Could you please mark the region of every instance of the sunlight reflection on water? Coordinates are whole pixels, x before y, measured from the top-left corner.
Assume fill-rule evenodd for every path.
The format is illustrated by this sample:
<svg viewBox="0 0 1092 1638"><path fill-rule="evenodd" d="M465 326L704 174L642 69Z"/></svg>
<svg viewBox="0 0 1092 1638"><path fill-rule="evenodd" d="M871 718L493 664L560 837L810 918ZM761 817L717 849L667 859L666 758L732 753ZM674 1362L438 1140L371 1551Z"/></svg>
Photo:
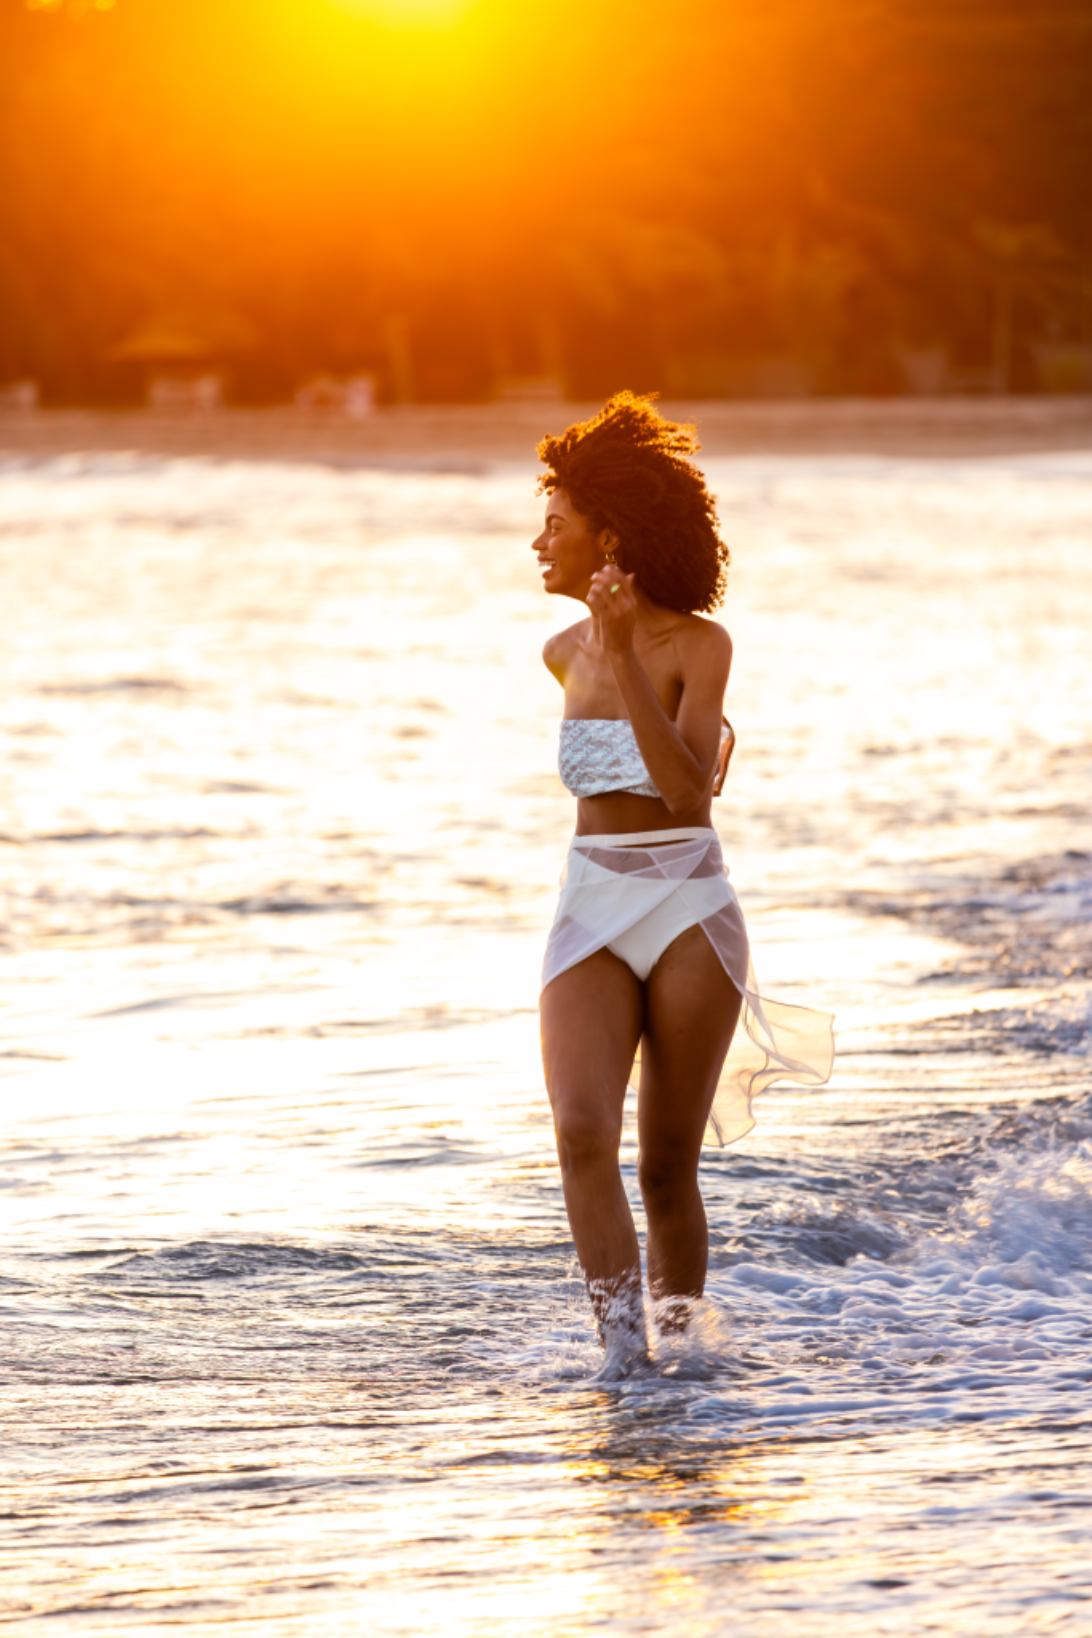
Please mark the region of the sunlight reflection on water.
<svg viewBox="0 0 1092 1638"><path fill-rule="evenodd" d="M713 1243L709 1302L696 1336L661 1350L652 1374L610 1392L588 1386L598 1360L571 1257L537 1055L537 973L572 814L554 771L558 698L537 657L544 637L574 613L542 598L529 545L539 515L529 468L474 476L117 457L9 465L0 482L0 558L13 624L1 654L6 917L4 1221L5 1618L109 1632L187 1625L275 1635L358 1632L362 1610L392 1633L679 1631L702 1634L790 1621L806 1632L1046 1631L1088 1597L1088 1296L1092 1289L1092 858L1089 853L1092 462L1078 457L964 463L782 459L708 462L736 558L726 616L738 653L728 704L740 745L718 821L768 989L839 1013L841 1059L830 1089L771 1095L750 1138L703 1164Z"/></svg>

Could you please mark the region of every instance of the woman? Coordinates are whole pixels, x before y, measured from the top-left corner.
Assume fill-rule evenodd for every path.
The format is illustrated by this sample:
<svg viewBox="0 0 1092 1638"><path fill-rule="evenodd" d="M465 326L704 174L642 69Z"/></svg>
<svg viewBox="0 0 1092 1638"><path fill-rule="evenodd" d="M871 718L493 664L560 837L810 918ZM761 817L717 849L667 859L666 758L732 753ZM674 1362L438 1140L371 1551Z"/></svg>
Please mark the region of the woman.
<svg viewBox="0 0 1092 1638"><path fill-rule="evenodd" d="M750 968L745 926L712 829L711 804L725 729L721 715L733 648L724 627L702 616L722 601L729 553L718 536L715 503L690 457L698 448L692 429L665 420L644 400L622 392L593 419L537 446L547 470L538 487L548 495L544 529L534 544L546 592L586 603L590 616L548 640L542 657L565 691L559 767L577 802L576 828L544 964L541 1010L543 1054L570 1225L611 1366L646 1357L639 1246L618 1163L624 1096L639 1052L638 1178L647 1219L647 1279L661 1330L682 1330L704 1287L709 1239L696 1171L707 1123L722 1143L750 1130L750 1095L778 1078L820 1084L829 1077L833 1053L830 1017L760 1000ZM728 1057L742 1011L747 1033Z"/></svg>

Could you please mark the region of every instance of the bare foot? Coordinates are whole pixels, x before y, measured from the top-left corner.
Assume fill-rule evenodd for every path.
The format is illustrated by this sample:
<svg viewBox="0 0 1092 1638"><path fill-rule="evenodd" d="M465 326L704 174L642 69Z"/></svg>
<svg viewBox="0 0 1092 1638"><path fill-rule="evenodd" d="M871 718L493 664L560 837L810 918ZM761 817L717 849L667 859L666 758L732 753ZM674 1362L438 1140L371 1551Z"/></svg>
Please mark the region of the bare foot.
<svg viewBox="0 0 1092 1638"><path fill-rule="evenodd" d="M659 1335L666 1337L684 1334L690 1326L696 1299L686 1296L673 1295L662 1299L654 1306L654 1322Z"/></svg>
<svg viewBox="0 0 1092 1638"><path fill-rule="evenodd" d="M650 1364L640 1274L636 1272L608 1280L591 1280L587 1282L600 1340L605 1350L606 1359L602 1370L596 1374L595 1381L612 1381L628 1376Z"/></svg>

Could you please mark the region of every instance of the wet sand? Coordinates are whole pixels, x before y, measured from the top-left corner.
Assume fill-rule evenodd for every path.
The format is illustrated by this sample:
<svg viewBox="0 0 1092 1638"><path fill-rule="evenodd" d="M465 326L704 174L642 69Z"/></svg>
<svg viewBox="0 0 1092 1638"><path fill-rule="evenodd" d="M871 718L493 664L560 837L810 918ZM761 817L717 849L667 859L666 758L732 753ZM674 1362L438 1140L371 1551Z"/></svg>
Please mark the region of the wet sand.
<svg viewBox="0 0 1092 1638"><path fill-rule="evenodd" d="M53 410L31 413L0 412L0 453L41 458L83 452L111 452L246 459L298 460L343 466L445 466L458 471L529 457L539 436L593 413L598 406L557 400L466 406L404 406L379 410L359 421L335 412L304 411L288 407L197 412ZM1092 449L1092 396L1019 398L859 399L781 402L663 401L664 413L697 422L706 454L873 454L951 458Z"/></svg>

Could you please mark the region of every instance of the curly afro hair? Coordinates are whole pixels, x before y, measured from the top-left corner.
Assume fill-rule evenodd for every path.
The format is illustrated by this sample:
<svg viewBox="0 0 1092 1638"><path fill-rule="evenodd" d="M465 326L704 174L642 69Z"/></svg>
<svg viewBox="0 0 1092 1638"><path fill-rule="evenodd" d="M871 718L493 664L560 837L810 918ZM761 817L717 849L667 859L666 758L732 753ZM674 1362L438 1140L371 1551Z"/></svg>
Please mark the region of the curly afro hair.
<svg viewBox="0 0 1092 1638"><path fill-rule="evenodd" d="M539 478L538 493L564 490L572 504L596 531L608 527L618 538L617 562L627 572L634 573L643 591L657 604L683 613L716 609L723 598L730 553L719 537L714 495L708 491L702 473L688 458L700 448L693 427L669 421L658 413L649 399L626 391L615 394L595 417L539 442L536 453L549 470Z"/></svg>

